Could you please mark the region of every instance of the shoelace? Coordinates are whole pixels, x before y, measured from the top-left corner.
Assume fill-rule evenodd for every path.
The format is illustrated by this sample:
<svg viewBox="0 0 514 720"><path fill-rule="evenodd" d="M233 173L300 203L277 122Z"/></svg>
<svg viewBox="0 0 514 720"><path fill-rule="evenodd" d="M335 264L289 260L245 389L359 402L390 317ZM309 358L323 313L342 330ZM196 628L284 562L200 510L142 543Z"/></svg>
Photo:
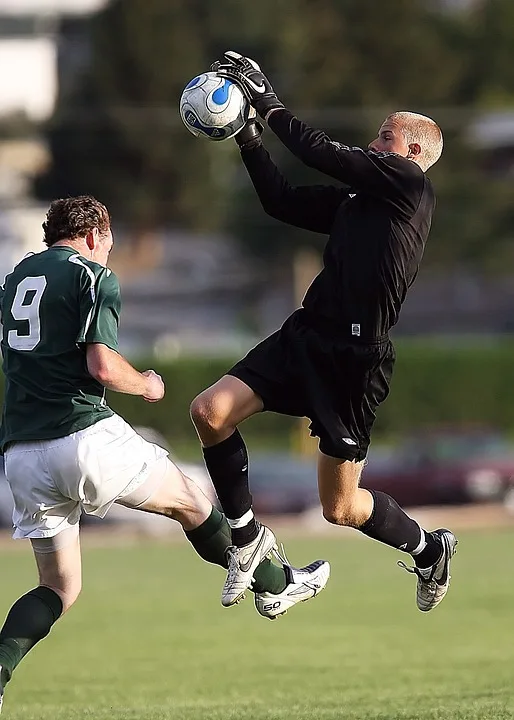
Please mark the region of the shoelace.
<svg viewBox="0 0 514 720"><path fill-rule="evenodd" d="M237 556L237 552L238 548L235 546L231 546L226 549L226 556L228 561L228 565L227 578L226 583L229 583L233 582L239 570L239 564Z"/></svg>
<svg viewBox="0 0 514 720"><path fill-rule="evenodd" d="M292 568L292 566L287 557L283 543L280 543L280 546L276 545L271 551L275 558L279 560L282 565L286 565Z"/></svg>
<svg viewBox="0 0 514 720"><path fill-rule="evenodd" d="M425 580L426 580L419 570L416 566L408 566L402 561L397 561L397 565L408 572L417 575L420 579Z"/></svg>
<svg viewBox="0 0 514 720"><path fill-rule="evenodd" d="M431 575L427 578L421 573L420 569L415 566L408 566L402 561L397 561L397 565L408 572L414 574L421 580L425 583L429 583L433 580L433 576L434 566L432 566L432 571Z"/></svg>
<svg viewBox="0 0 514 720"><path fill-rule="evenodd" d="M408 566L402 561L397 561L397 565L408 572L416 575L421 582L421 588L418 584L418 591L421 597L427 600L432 600L437 591L437 584L434 582L432 576L428 579L424 577L416 566Z"/></svg>

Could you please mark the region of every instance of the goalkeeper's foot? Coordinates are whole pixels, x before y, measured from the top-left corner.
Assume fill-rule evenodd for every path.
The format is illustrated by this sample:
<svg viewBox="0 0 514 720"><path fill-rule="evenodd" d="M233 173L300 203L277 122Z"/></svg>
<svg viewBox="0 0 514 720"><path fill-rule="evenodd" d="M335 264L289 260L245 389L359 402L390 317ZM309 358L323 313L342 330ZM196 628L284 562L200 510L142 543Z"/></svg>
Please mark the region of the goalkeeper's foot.
<svg viewBox="0 0 514 720"><path fill-rule="evenodd" d="M427 612L439 605L446 595L450 584L450 566L451 558L455 554L458 541L452 532L446 529L438 529L432 533L441 542L441 555L437 562L425 569L414 567L409 567L400 561L399 566L412 573L417 575L416 601L418 609L423 612Z"/></svg>
<svg viewBox="0 0 514 720"><path fill-rule="evenodd" d="M223 587L221 601L223 606L228 607L238 603L244 598L245 592L251 585L253 581L253 574L259 565L273 549L276 545L275 537L272 531L264 525L260 525L258 535L249 543L240 547L232 546L227 549L226 554L228 561L228 567L227 578Z"/></svg>

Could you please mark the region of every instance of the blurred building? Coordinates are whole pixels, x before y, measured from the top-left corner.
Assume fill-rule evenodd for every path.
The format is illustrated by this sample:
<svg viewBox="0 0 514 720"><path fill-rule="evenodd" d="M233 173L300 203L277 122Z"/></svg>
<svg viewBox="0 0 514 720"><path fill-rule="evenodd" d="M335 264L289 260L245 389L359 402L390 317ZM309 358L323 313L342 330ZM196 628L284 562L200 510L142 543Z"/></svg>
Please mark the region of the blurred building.
<svg viewBox="0 0 514 720"><path fill-rule="evenodd" d="M487 173L496 176L514 178L514 110L503 110L501 111L483 113L470 124L467 134L470 144L483 152L485 169Z"/></svg>
<svg viewBox="0 0 514 720"><path fill-rule="evenodd" d="M107 0L0 0L0 259L0 276L4 276L18 259L28 251L41 249L41 223L44 218L45 208L34 202L31 196L31 186L34 177L39 174L49 161L47 149L39 134L39 124L49 119L53 113L58 90L58 26L64 16L83 16L95 12L105 5Z"/></svg>
<svg viewBox="0 0 514 720"><path fill-rule="evenodd" d="M178 231L159 234L154 240L154 263L143 267L144 257L140 261L133 251L125 255L123 245L115 250L112 264L122 279L122 293L123 309L120 331L120 345L125 353L155 355L162 358L173 358L183 354L213 355L230 353L237 355L246 352L265 332L276 329L290 310L292 304L291 289L287 283L273 283L263 269L259 270L244 257L237 245L228 237L193 235ZM148 242L142 252L148 259Z"/></svg>
<svg viewBox="0 0 514 720"><path fill-rule="evenodd" d="M25 115L29 120L40 121L48 119L52 114L57 93L57 42L56 33L60 19L65 15L79 16L94 13L106 4L108 0L0 0L0 118L12 115Z"/></svg>

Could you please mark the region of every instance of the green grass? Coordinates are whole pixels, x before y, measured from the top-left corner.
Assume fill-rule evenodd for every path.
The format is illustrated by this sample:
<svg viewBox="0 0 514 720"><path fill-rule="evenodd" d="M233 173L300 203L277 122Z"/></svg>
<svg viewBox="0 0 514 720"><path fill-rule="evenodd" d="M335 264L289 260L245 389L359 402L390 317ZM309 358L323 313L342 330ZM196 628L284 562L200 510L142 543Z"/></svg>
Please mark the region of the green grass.
<svg viewBox="0 0 514 720"><path fill-rule="evenodd" d="M151 543L130 547L84 550L84 592L76 607L24 661L7 690L5 720L75 720L79 718L126 720L365 720L502 720L514 717L513 669L514 665L514 533L507 531L463 534L453 568L453 585L445 603L432 614L423 615L414 608L414 578L394 567L400 554L361 538L290 540L287 545L293 563L325 556L332 564L332 577L326 591L316 600L296 608L274 624L256 615L251 599L228 611L218 604L223 572L196 559L186 544L166 545ZM5 613L15 597L33 585L33 563L28 551L0 552L3 582L0 588L0 612Z"/></svg>

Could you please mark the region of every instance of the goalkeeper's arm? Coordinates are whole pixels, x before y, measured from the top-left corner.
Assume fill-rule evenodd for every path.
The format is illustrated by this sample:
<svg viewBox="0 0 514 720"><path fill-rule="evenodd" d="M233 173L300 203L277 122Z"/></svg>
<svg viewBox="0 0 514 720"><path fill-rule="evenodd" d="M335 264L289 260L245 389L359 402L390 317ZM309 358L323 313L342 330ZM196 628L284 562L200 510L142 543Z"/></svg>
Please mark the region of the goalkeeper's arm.
<svg viewBox="0 0 514 720"><path fill-rule="evenodd" d="M320 233L329 234L340 204L348 196L345 190L332 186L291 186L277 167L264 147L261 140L262 126L254 118L234 137L241 150L242 158L265 212L270 216L294 226Z"/></svg>

